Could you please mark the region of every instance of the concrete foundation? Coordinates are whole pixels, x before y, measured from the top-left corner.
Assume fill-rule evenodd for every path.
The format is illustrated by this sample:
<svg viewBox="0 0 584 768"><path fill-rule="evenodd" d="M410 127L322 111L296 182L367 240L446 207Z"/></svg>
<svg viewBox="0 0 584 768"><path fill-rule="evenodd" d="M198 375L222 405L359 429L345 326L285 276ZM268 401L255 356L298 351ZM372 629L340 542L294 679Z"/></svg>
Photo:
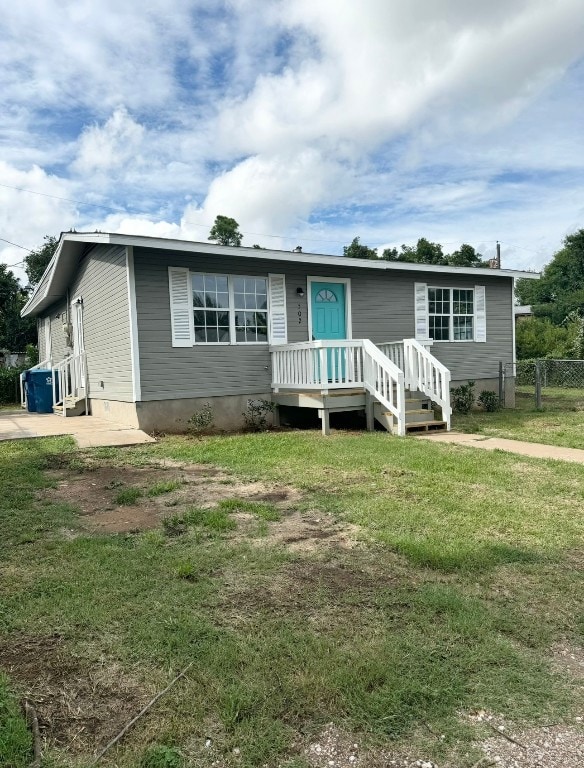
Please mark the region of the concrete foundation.
<svg viewBox="0 0 584 768"><path fill-rule="evenodd" d="M211 406L213 413L213 422L209 430L225 430L230 431L242 429L245 425L244 414L248 409L248 401L267 400L271 402L271 393L259 394L151 401L144 401L136 404L136 410L139 427L147 432L159 431L164 432L186 432L188 427L188 420L196 412L201 410L207 403ZM272 423L273 413L269 412L265 416L268 424Z"/></svg>
<svg viewBox="0 0 584 768"><path fill-rule="evenodd" d="M125 402L113 400L90 398L89 402L91 415L95 416L102 419L125 425L132 428L139 428L136 404L132 402Z"/></svg>
<svg viewBox="0 0 584 768"><path fill-rule="evenodd" d="M499 379L498 378L479 379L475 379L475 397L478 397L483 390L494 391L498 396L499 392ZM505 408L515 408L515 377L507 377L505 380ZM465 380L451 381L451 388L455 388L463 384L469 383L466 379Z"/></svg>

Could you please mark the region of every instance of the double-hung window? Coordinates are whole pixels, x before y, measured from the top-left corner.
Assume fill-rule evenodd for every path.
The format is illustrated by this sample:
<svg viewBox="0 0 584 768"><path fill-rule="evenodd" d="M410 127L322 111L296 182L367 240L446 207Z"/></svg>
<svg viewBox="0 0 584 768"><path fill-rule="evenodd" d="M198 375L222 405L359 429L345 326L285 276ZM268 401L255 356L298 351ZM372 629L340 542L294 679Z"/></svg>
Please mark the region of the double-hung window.
<svg viewBox="0 0 584 768"><path fill-rule="evenodd" d="M436 341L472 341L474 337L475 298L473 289L434 288L428 287L428 309L429 331L430 338Z"/></svg>
<svg viewBox="0 0 584 768"><path fill-rule="evenodd" d="M191 273L194 320L194 344L216 343L268 343L268 315L267 278L259 277L234 276L205 273Z"/></svg>

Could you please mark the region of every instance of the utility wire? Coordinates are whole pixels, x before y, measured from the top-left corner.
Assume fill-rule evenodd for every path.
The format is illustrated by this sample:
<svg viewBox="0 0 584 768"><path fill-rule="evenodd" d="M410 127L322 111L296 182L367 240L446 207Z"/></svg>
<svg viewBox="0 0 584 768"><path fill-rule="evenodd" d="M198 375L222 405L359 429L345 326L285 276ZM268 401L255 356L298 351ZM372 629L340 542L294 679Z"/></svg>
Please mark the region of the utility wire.
<svg viewBox="0 0 584 768"><path fill-rule="evenodd" d="M150 214L143 212L133 212L123 208L97 203L86 202L75 199L59 196L28 189L0 183L0 187L13 190L45 197L75 204L86 207L92 207L133 216L149 216ZM320 238L311 238L304 235L293 237L281 235L240 230L242 235L251 235L291 241L299 239L310 242L317 242L341 244L345 244L346 240L340 240ZM520 249L534 254L538 254L538 251L498 240L501 244ZM32 250L12 242L0 237L0 240L14 246L30 252ZM205 228L209 228L213 225L204 222L198 223L192 222L191 226ZM444 246L451 245L456 245L459 241L454 241L440 244ZM384 243L383 239L382 241L370 241L374 245L380 245ZM486 244L497 242L486 240Z"/></svg>
<svg viewBox="0 0 584 768"><path fill-rule="evenodd" d="M4 238L0 237L0 240L13 246L19 248L28 252L32 252L32 250L30 249L15 243Z"/></svg>
<svg viewBox="0 0 584 768"><path fill-rule="evenodd" d="M75 204L86 207L93 207L134 216L148 216L148 213L137 211L132 212L120 207L116 207L98 203L86 202L75 199L40 192L28 189L0 183L0 187L41 196ZM240 230L242 235L250 235L291 241L299 239L310 242L317 242L341 244L346 244L346 240L340 240L321 238L308 237L304 235L290 236L257 232L246 230ZM204 222L197 223L193 222L191 226L203 228L211 228L212 224ZM386 240L370 241L373 245L382 245ZM441 245L453 245L458 244L458 241L453 241L449 243L441 243ZM493 243L496 241L482 241L488 243Z"/></svg>

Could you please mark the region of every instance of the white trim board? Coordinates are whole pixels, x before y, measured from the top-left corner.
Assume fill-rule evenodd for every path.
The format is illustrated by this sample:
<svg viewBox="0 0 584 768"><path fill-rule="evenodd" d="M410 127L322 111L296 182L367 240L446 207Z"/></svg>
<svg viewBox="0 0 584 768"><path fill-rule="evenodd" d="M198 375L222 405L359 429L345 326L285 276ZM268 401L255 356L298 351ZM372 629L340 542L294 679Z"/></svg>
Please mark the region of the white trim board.
<svg viewBox="0 0 584 768"><path fill-rule="evenodd" d="M312 340L312 290L311 286L312 282L333 283L345 284L345 317L346 339L349 340L353 338L352 333L352 319L351 296L351 278L339 278L312 276L307 276L307 293L308 315L308 341Z"/></svg>

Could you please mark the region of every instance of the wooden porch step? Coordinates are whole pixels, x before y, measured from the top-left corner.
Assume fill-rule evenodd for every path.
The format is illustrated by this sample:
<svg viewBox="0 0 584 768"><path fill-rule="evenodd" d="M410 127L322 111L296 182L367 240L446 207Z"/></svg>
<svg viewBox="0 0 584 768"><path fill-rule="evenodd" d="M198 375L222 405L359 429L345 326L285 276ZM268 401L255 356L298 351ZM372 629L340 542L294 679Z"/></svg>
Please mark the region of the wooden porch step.
<svg viewBox="0 0 584 768"><path fill-rule="evenodd" d="M85 397L77 399L73 397L69 397L65 399L66 410L65 415L67 417L72 417L84 415L86 411ZM53 413L62 416L63 414L63 401L53 406Z"/></svg>
<svg viewBox="0 0 584 768"><path fill-rule="evenodd" d="M406 432L417 432L442 431L447 429L447 421L430 420L432 421L406 423Z"/></svg>

